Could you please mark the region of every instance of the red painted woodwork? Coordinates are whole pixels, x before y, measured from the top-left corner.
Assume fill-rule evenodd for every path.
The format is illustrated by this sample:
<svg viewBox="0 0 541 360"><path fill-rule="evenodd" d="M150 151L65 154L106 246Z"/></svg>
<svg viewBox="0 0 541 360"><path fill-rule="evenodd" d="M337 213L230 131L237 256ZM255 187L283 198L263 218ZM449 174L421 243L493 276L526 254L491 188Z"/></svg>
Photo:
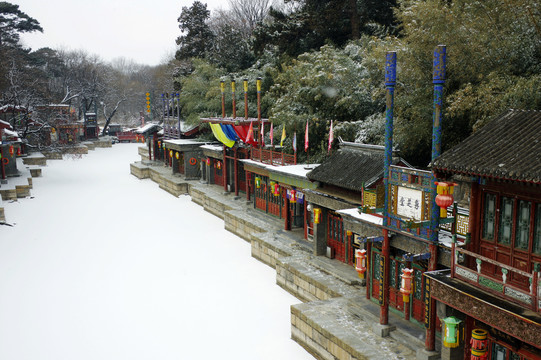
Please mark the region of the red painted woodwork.
<svg viewBox="0 0 541 360"><path fill-rule="evenodd" d="M335 258L340 261L345 262L345 244L346 234L343 225L343 221L341 217L337 214L333 212L329 212L327 222L327 243L330 248L334 250Z"/></svg>
<svg viewBox="0 0 541 360"><path fill-rule="evenodd" d="M220 169L218 169L218 164L219 160L212 159L213 163L212 165L211 165L214 172L214 183L217 185L222 186L224 185L223 172L223 167Z"/></svg>

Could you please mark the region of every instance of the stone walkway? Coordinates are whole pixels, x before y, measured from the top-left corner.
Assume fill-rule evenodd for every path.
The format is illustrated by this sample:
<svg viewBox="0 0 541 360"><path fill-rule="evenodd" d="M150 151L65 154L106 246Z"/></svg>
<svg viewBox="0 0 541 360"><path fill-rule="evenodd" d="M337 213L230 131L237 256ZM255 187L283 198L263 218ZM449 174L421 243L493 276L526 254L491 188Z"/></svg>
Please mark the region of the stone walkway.
<svg viewBox="0 0 541 360"><path fill-rule="evenodd" d="M150 178L175 196L179 196L178 192L191 195L193 201L201 205L208 211L223 219L225 228L252 243L252 256L277 270L277 284L298 298L302 303L291 307L291 337L318 359L332 360L341 359L439 359L439 353L426 353L424 349L425 329L406 320L389 310L389 326L379 326L379 306L365 297L366 291L353 267L332 259L312 256L312 244L302 238L302 233L283 230L283 220L263 213L253 208L253 203L246 201L245 195L237 197L218 186L205 184L198 181L186 181L180 176L171 174L171 169L158 162L145 161L131 164L132 174L140 178ZM381 333L389 334L382 338Z"/></svg>

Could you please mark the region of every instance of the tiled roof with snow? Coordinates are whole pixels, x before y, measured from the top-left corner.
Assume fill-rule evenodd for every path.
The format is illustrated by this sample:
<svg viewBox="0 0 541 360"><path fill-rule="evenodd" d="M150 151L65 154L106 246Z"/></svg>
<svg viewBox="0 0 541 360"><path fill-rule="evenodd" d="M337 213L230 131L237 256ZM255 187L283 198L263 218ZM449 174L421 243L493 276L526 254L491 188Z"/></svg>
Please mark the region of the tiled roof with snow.
<svg viewBox="0 0 541 360"><path fill-rule="evenodd" d="M473 176L479 176L510 180L530 182L541 184L541 111L509 110L474 133L455 147L445 152L433 162L432 169L437 173L455 173Z"/></svg>

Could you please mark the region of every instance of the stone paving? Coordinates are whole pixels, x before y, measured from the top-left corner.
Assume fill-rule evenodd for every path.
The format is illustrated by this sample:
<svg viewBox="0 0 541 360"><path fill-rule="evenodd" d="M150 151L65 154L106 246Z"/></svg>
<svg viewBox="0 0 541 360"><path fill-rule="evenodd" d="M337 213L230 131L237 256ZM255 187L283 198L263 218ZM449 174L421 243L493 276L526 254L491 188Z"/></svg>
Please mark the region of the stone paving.
<svg viewBox="0 0 541 360"><path fill-rule="evenodd" d="M252 256L277 270L277 284L297 297L302 303L291 307L292 327L292 338L318 359L439 359L439 354L434 352L428 353L424 351L425 329L404 319L389 310L389 326L379 326L379 305L365 298L366 290L353 267L332 259L312 255L312 244L304 239L301 233L283 230L283 220L265 214L253 208L253 203L247 202L244 194L237 197L218 186L205 184L200 181L186 180L179 176L171 174L171 170L159 162L145 161L131 164L132 174L142 178L150 177L159 184L163 181L188 184L185 191L191 195L193 201L203 206L208 211L224 219L224 227L252 243ZM165 179L157 180L154 172ZM382 338L382 332L389 335Z"/></svg>

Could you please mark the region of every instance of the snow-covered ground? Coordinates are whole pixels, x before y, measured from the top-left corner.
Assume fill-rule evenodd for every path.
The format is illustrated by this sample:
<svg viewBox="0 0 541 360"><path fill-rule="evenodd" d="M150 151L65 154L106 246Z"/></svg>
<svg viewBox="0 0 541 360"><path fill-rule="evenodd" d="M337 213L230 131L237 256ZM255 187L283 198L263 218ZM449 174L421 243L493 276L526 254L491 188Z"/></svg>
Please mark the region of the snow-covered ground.
<svg viewBox="0 0 541 360"><path fill-rule="evenodd" d="M129 164L137 159L137 144L119 144L107 149L97 149L82 157L49 162L43 170L43 177L34 179L33 199L23 199L13 203L5 202L6 220L14 227L0 226L0 360L121 359L313 359L310 355L290 338L290 305L300 302L275 284L275 271L251 257L249 243L224 230L223 221L207 213L187 196L176 198L162 190L150 180L139 180L129 174Z"/></svg>

